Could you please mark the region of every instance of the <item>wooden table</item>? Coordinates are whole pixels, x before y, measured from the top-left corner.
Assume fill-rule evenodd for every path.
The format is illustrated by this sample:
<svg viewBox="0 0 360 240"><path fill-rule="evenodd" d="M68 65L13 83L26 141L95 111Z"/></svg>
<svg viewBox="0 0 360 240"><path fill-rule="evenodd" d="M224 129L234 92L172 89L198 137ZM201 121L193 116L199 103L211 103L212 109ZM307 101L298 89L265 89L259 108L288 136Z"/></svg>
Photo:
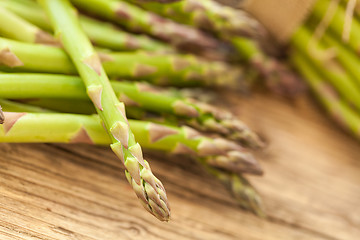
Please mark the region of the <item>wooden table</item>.
<svg viewBox="0 0 360 240"><path fill-rule="evenodd" d="M0 240L29 239L91 239L106 240L129 239L198 239L211 240L242 239L246 240L259 239L289 240L294 239L332 239L355 240L360 238L360 144L337 128L310 98L301 99L295 103L258 93L249 99L240 99L233 95L218 101L231 107L232 110L270 141L270 146L257 156L261 161L267 174L263 177L251 177L250 179L262 194L269 217L264 221L238 208L235 202L221 184L206 174L199 166L184 158L174 158L152 153L147 155L154 172L165 183L172 206L172 220L168 223L161 223L145 211L140 205L125 179L122 166L110 150L100 147L82 145L72 146L53 144L0 144Z"/></svg>

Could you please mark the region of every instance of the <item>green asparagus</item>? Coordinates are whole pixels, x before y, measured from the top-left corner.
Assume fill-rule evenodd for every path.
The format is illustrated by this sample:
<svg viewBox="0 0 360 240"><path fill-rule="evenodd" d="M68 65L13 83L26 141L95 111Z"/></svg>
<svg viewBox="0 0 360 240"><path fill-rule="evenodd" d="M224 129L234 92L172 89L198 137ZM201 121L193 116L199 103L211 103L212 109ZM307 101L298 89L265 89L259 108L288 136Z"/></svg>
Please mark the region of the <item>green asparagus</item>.
<svg viewBox="0 0 360 240"><path fill-rule="evenodd" d="M192 50L197 50L201 49L209 51L216 50L219 46L219 41L211 37L194 28L179 24L169 20L130 4L113 0L72 0L72 3L80 9L100 17L114 22L132 31L145 33L155 37L169 42L175 46L179 46L185 48L191 47Z"/></svg>
<svg viewBox="0 0 360 240"><path fill-rule="evenodd" d="M4 111L9 112L23 112L42 113L52 113L55 112L51 110L46 108L35 106L30 105L25 103L21 103L13 100L1 99L0 97L0 105L4 106Z"/></svg>
<svg viewBox="0 0 360 240"><path fill-rule="evenodd" d="M161 53L138 52L134 53L120 52L114 53L102 52L99 54L107 74L111 77L116 78L139 79L144 80L161 85L188 86L197 86L201 85L212 86L220 86L232 88L237 88L241 85L245 85L245 70L240 67L234 68L222 62L200 60L200 59L190 55L160 54ZM63 50L55 47L26 43L0 38L0 69L8 71L26 71L52 73L77 74L76 68Z"/></svg>
<svg viewBox="0 0 360 240"><path fill-rule="evenodd" d="M153 11L182 23L208 30L214 33L224 40L231 42L237 52L236 58L240 57L244 61L250 64L251 67L256 70L264 80L268 88L277 93L284 95L288 95L292 96L304 88L301 82L288 66L263 52L261 48L260 43L256 40L265 38L265 31L256 20L247 15L245 12L221 5L211 0L204 0L200 1L192 0L187 0L176 3L167 5L163 5L155 3L142 3L141 6L149 10ZM131 2L134 0L126 0Z"/></svg>
<svg viewBox="0 0 360 240"><path fill-rule="evenodd" d="M301 26L294 34L291 41L294 48L298 51L302 52L311 63L320 71L322 76L334 86L339 92L344 99L353 106L358 109L360 109L360 88L354 81L346 72L342 66L338 63L337 59L329 58L325 59L321 59L321 54L324 49L322 45L318 44L308 45L311 44L311 36L309 31L305 27ZM308 46L311 46L315 49L309 49Z"/></svg>
<svg viewBox="0 0 360 240"><path fill-rule="evenodd" d="M274 92L282 95L289 96L293 96L302 91L304 87L298 77L286 64L281 62L277 59L273 57L267 56L261 49L257 43L245 37L232 37L230 40L238 52L241 58L246 62L254 69L255 69L264 80L267 87Z"/></svg>
<svg viewBox="0 0 360 240"><path fill-rule="evenodd" d="M214 168L210 166L205 163L203 166L210 174L214 176L228 188L241 207L247 210L251 211L260 217L265 218L266 216L262 202L261 198L257 192L249 182L242 175L238 174L231 173Z"/></svg>
<svg viewBox="0 0 360 240"><path fill-rule="evenodd" d="M0 35L21 41L33 43L39 43L53 45L58 45L57 41L48 33L29 23L18 16L14 14L5 8L0 7Z"/></svg>
<svg viewBox="0 0 360 240"><path fill-rule="evenodd" d="M244 177L239 174L235 174L224 170L219 169L208 164L204 158L195 158L208 172L219 180L227 187L241 207L242 207L253 212L259 216L265 216L262 205L260 197L256 191L251 185ZM32 106L15 102L0 99L0 104L4 105L4 109L7 111L18 112L39 112L37 113L48 112L42 108L36 108ZM130 119L130 126L132 126L131 121ZM99 131L104 130L99 128ZM138 138L137 136L134 137ZM150 147L151 150L151 144Z"/></svg>
<svg viewBox="0 0 360 240"><path fill-rule="evenodd" d="M292 56L292 60L297 69L303 74L304 78L308 83L315 94L335 121L346 130L352 133L355 137L360 138L360 118L359 114L346 104L338 95L335 89L324 80L320 73L316 71L316 70L301 53L294 52L291 56Z"/></svg>
<svg viewBox="0 0 360 240"><path fill-rule="evenodd" d="M161 51L172 52L171 48L166 44L155 40L143 35L137 35L125 32L117 28L112 24L101 21L81 15L79 16L81 25L87 35L94 44L100 47L111 49L115 51L130 51L139 49L143 49L149 51ZM24 19L46 31L52 31L50 23L41 7L35 2L28 0L0 0L0 6L8 9Z"/></svg>
<svg viewBox="0 0 360 240"><path fill-rule="evenodd" d="M87 115L96 114L96 110L92 102L87 99L85 100L74 99L52 98L25 98L21 99L10 99L19 103L24 103L24 104L38 107L51 110L51 111L65 113L83 114ZM143 119L145 113L137 114L136 111L134 116L131 111L132 107L126 107L126 113L128 117L135 119ZM12 109L8 111L13 111ZM28 112L33 112L32 110ZM27 110L23 110L27 112Z"/></svg>
<svg viewBox="0 0 360 240"><path fill-rule="evenodd" d="M329 28L336 37L340 39L342 38L344 23L346 17L345 9L339 5L331 19L329 26ZM360 23L357 21L352 21L351 26L351 30L349 33L349 38L346 44L347 46L351 48L353 52L359 54L360 50ZM329 5L332 2L329 0L317 0L313 7L312 14L318 20L323 19L324 14L327 10Z"/></svg>
<svg viewBox="0 0 360 240"><path fill-rule="evenodd" d="M340 42L340 41L329 34L325 34L325 35L322 40L322 43L327 47L334 50L336 54L336 58L341 64L347 72L354 80L358 87L360 87L360 78L359 80L360 72L360 60L357 54L353 52Z"/></svg>
<svg viewBox="0 0 360 240"><path fill-rule="evenodd" d="M253 156L239 145L233 142L220 138L213 139L204 136L189 127L176 127L144 121L133 120L129 120L130 127L139 143L145 148L170 152L176 154L183 154L201 159L211 166L221 168L228 171L236 173L249 173L259 175L263 174L260 166ZM99 117L96 114L91 116L87 115L56 113L20 113L4 112L6 119L3 127L4 131L0 131L0 142L50 142L73 143L81 142L86 143L105 145L109 144L111 140L101 126ZM3 104L5 111L7 105Z"/></svg>
<svg viewBox="0 0 360 240"><path fill-rule="evenodd" d="M132 106L139 107L146 110L159 113L166 113L182 117L190 125L201 131L220 133L229 139L242 142L255 148L264 146L262 142L257 135L248 128L245 124L238 120L229 112L198 101L194 99L186 99L172 96L163 89L155 87L145 83L119 82L112 81L111 84L115 92L116 96L128 106ZM55 98L78 99L87 100L86 90L80 78L73 76L46 74L12 73L0 73L0 97L5 98L19 99L28 98Z"/></svg>
<svg viewBox="0 0 360 240"><path fill-rule="evenodd" d="M135 3L145 9L184 24L192 26L209 31L210 31L220 37L225 38L230 38L234 36L245 36L253 38L255 41L264 30L257 21L242 10L229 7L218 3L212 0L187 0L169 4L161 4L154 2L148 2L133 0L125 0L129 2Z"/></svg>
<svg viewBox="0 0 360 240"><path fill-rule="evenodd" d="M114 152L122 161L126 168L125 173L128 180L144 207L152 214L160 220L164 221L168 221L170 217L170 211L164 187L160 181L154 176L147 162L143 158L141 147L136 141L128 123L125 113L125 105L118 100L111 86L107 76L103 68L99 57L81 27L75 10L67 0L39 0L51 21L55 31L55 35L59 37L63 45L77 69L84 83L88 95L95 107L111 139L111 147Z"/></svg>
<svg viewBox="0 0 360 240"><path fill-rule="evenodd" d="M227 139L239 142L248 147L255 149L263 148L264 144L255 133L254 133L243 124L240 125L241 129L236 129L237 125L234 126L225 124L228 121L221 121L220 123L224 124L228 129L233 128L233 132L225 135L221 130L225 127L215 128L214 129L213 124L201 124L194 119L177 116L170 114L166 114L161 112L157 113L147 111L137 106L127 106L127 115L133 119L144 120L168 124L176 126L183 126L185 125L190 126L202 132L223 135ZM50 109L55 111L67 113L94 114L95 110L88 100L52 98L25 98L23 99L16 99L16 101L20 101L29 104ZM234 119L235 124L238 120Z"/></svg>

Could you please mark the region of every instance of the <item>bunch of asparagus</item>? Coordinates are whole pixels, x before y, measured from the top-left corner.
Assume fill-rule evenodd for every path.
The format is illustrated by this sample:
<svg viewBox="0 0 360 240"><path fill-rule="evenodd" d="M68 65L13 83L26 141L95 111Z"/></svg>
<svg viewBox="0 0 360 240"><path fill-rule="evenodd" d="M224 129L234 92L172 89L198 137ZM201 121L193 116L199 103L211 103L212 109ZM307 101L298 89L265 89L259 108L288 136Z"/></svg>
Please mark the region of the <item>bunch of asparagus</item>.
<svg viewBox="0 0 360 240"><path fill-rule="evenodd" d="M125 175L140 201L148 211L162 221L169 221L170 209L164 186L153 174L149 164L143 157L142 148L150 149L191 156L212 175L228 186L240 205L260 216L264 216L260 196L242 175L247 174L261 175L263 170L250 152L264 147L263 141L248 127L229 112L204 102L196 92L190 97L178 88L190 87L227 88L240 90L249 85L251 77L255 71L278 89L283 88L282 82L297 84L295 75L275 58L267 54L261 47L259 39L264 37L262 27L246 13L220 5L211 0L195 1L191 0L146 2L131 0L41 0L37 3L31 0L0 0L0 37L0 77L0 103L5 111L0 116L5 119L0 129L0 142L46 142L81 143L109 145L125 167ZM234 57L242 59L241 64L234 62ZM234 55L231 49L239 50Z"/></svg>
<svg viewBox="0 0 360 240"><path fill-rule="evenodd" d="M353 16L346 9L351 9L350 2L343 0L336 6L329 0L319 0L314 4L312 12L305 23L296 31L291 40L292 50L292 61L294 65L303 76L315 94L335 121L344 129L359 139L360 113L360 59L358 55L360 44L360 16L358 11L354 11Z"/></svg>

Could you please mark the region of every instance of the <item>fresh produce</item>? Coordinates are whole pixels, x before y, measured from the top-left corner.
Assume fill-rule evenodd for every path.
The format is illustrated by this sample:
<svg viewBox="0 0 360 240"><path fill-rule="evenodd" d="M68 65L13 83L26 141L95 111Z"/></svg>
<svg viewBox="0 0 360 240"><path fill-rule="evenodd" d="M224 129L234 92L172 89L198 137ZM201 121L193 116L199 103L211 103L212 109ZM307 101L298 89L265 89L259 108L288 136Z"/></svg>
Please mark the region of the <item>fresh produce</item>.
<svg viewBox="0 0 360 240"><path fill-rule="evenodd" d="M301 91L303 87L297 76L289 68L286 64L271 56L264 51L261 46L261 42L269 42L264 29L257 21L242 10L224 6L212 0L204 0L200 1L192 0L187 0L169 4L149 3L137 2L139 6L185 24L203 29L232 44L236 53L234 58L247 63L261 78L265 79L265 84L273 91L279 94L288 96L292 96ZM133 0L126 0L130 2L136 2Z"/></svg>
<svg viewBox="0 0 360 240"><path fill-rule="evenodd" d="M344 30L344 23L346 16L345 10L342 6L338 6L335 12L332 17L328 27L328 30L338 38L338 39L342 39L342 35ZM352 51L358 53L360 50L360 44L359 40L360 36L360 23L355 19L351 23L351 30L349 33L348 39L345 45L352 49ZM318 20L322 19L328 8L331 1L329 0L318 0L315 4L312 11L312 17Z"/></svg>
<svg viewBox="0 0 360 240"><path fill-rule="evenodd" d="M303 75L305 80L306 80L317 97L335 121L339 124L346 130L359 137L360 116L358 112L354 110L343 100L337 95L336 91L317 71L307 60L306 58L299 53L294 53L292 56L292 60L294 64Z"/></svg>
<svg viewBox="0 0 360 240"><path fill-rule="evenodd" d="M296 32L293 37L292 43L294 48L306 55L311 64L315 66L320 71L322 71L322 75L335 86L344 99L357 108L360 109L360 89L359 85L355 84L354 82L348 74L343 68L336 60L331 58L322 60L320 56L315 54L317 53L321 54L326 49L318 44L314 45L314 51L310 52L306 47L310 44L311 38L310 32L301 26ZM338 66L335 68L328 68L327 65L331 65Z"/></svg>
<svg viewBox="0 0 360 240"><path fill-rule="evenodd" d="M182 118L190 125L205 132L212 132L220 134L230 139L242 142L247 145L256 148L261 148L263 144L259 137L243 123L234 117L231 113L193 99L170 96L172 94L163 89L144 83L122 82L111 81L111 85L115 92L116 96L128 106L138 107L153 112L160 113L168 113ZM4 73L0 75L0 97L13 99L36 98L54 98L58 99L62 98L69 99L88 99L85 88L80 78L71 76L48 74L33 74L23 73L19 74L11 73L8 74Z"/></svg>
<svg viewBox="0 0 360 240"><path fill-rule="evenodd" d="M343 1L332 10L329 8L333 3L328 0L318 0L314 5L312 11L309 15L308 19L296 30L291 39L291 59L294 66L302 75L316 96L322 104L330 116L345 130L358 138L359 137L360 103L360 94L359 67L360 61L358 53L359 44L358 35L360 28L359 17L355 11L355 16L351 19L349 27L345 24L348 13L345 12L346 3Z"/></svg>
<svg viewBox="0 0 360 240"><path fill-rule="evenodd" d="M257 192L245 178L238 173L237 174L224 170L219 169L211 165L211 161L207 161L205 157L195 157L196 160L212 175L221 181L231 192L241 207L252 211L259 216L263 217L265 216L261 200ZM6 111L19 112L29 112L40 113L49 112L48 110L41 108L34 107L29 105L19 103L0 99L0 102ZM149 142L144 136L136 136L137 133L141 133L143 131L150 133L145 128L141 131L133 130L135 137L145 141L148 144L141 144L148 149L160 149L156 144ZM135 128L144 125L153 125L153 123L149 123L138 121L129 120L131 127ZM77 120L83 120L87 119L94 123L94 126L96 126L94 119L100 120L97 118L99 117L75 115L76 117L80 116ZM109 139L98 123L99 135L105 139ZM162 127L168 128L168 126L164 126L158 125L159 127L153 129L153 131L161 130ZM76 126L76 122L71 118L72 123ZM176 130L181 131L181 128L171 128ZM60 118L65 116L62 114L58 115ZM59 126L60 130L65 128ZM31 124L29 120L26 124ZM167 144L163 144L166 149ZM49 115L42 114L44 117ZM29 134L26 138L30 139ZM189 131L188 127L185 131ZM227 169L231 169L230 165ZM66 121L62 123L65 125ZM160 150L167 150L163 148ZM88 123L90 121L84 121ZM36 122L32 122L33 125ZM35 134L34 130L33 134Z"/></svg>
<svg viewBox="0 0 360 240"><path fill-rule="evenodd" d="M258 135L226 109L204 101L209 95L217 96L216 90L227 91L249 92L255 78L269 78L277 88L280 81L289 82L292 78L285 67L280 67L279 61L262 49L261 42L266 41L264 30L258 22L242 11L228 8L210 1L196 3L192 1L156 1L162 3L145 3L151 5L168 3L155 10L146 9L141 1L95 0L86 1L77 0L0 0L0 19L4 24L0 26L0 72L0 103L6 112L0 116L0 142L24 142L81 143L109 145L124 164L126 177L141 202L148 211L164 222L170 220L170 209L164 187L153 174L148 162L143 157L142 148L166 152L168 157L178 154L191 157L209 173L223 183L232 193L240 206L253 212L259 216L265 216L260 196L245 178L245 174L262 175L263 171L251 152L262 149L265 145ZM205 6L193 12L183 11L182 6ZM175 10L177 5L179 9L170 16L163 13L167 7ZM211 22L212 26L205 26L200 23ZM214 97L214 102L221 100Z"/></svg>
<svg viewBox="0 0 360 240"><path fill-rule="evenodd" d="M223 184L229 188L235 199L236 199L240 206L253 212L258 216L265 218L266 216L261 199L257 192L251 184L241 175L222 171L207 165L204 165L205 169L212 175L222 182Z"/></svg>
<svg viewBox="0 0 360 240"><path fill-rule="evenodd" d="M205 61L190 55L184 55L166 54L143 52L118 52L114 53L101 51L99 56L107 75L113 78L139 79L148 81L159 85L186 86L222 86L230 88L237 88L245 82L244 69L231 67L222 62L214 61ZM0 69L7 71L25 71L51 73L73 74L77 74L77 70L65 52L60 48L35 44L24 43L7 39L0 38L0 51L7 51L9 57L0 61Z"/></svg>
<svg viewBox="0 0 360 240"><path fill-rule="evenodd" d="M293 73L286 64L281 62L275 58L269 56L262 51L257 43L248 38L239 36L231 38L231 41L237 51L242 58L244 60L264 79L267 87L274 92L280 95L287 96L293 96L302 91L304 88L301 82L298 78L296 74Z"/></svg>
<svg viewBox="0 0 360 240"><path fill-rule="evenodd" d="M126 32L109 23L100 21L99 20L82 15L80 15L79 18L82 28L95 46L106 48L116 51L129 51L141 49L149 51L174 51L166 44L155 40L144 35L137 35ZM29 22L46 31L52 31L51 25L44 12L36 2L29 0L0 0L0 6L13 12ZM12 31L17 31L18 35L22 35L22 33L16 29Z"/></svg>
<svg viewBox="0 0 360 240"><path fill-rule="evenodd" d="M168 126L145 121L129 120L129 125L140 145L146 148L165 151L177 154L183 154L202 159L209 165L237 173L245 173L262 174L262 170L250 153L237 144L227 140L219 138L212 139L204 136L189 127L180 127ZM98 116L94 115L65 114L35 113L11 113L5 112L5 117L10 120L5 122L3 135L1 137L0 141L7 142L51 142L74 143L80 142L104 145L110 144L111 140L102 129ZM25 127L29 131L22 131ZM46 126L42 126L47 122Z"/></svg>
<svg viewBox="0 0 360 240"><path fill-rule="evenodd" d="M0 25L0 32L2 36L4 36L21 41L33 43L39 43L53 45L58 45L57 41L48 33L29 23L11 12L5 8L0 7L0 20L3 24Z"/></svg>
<svg viewBox="0 0 360 240"><path fill-rule="evenodd" d="M75 66L85 85L87 94L93 103L111 139L111 148L124 164L126 169L125 173L128 180L144 207L151 213L159 219L163 221L168 221L170 217L170 209L164 188L162 184L153 174L147 162L143 157L141 146L137 143L129 126L125 111L125 104L119 101L114 92L99 58L89 40L81 28L74 8L65 0L39 0L52 22L56 35L60 37L61 42ZM89 135L84 128L83 130L84 135Z"/></svg>
<svg viewBox="0 0 360 240"><path fill-rule="evenodd" d="M82 10L118 24L131 31L145 33L168 42L175 46L179 46L187 49L190 48L195 50L199 49L206 50L216 49L219 45L219 41L197 30L197 29L188 27L169 20L125 2L113 0L72 0L73 4Z"/></svg>
<svg viewBox="0 0 360 240"><path fill-rule="evenodd" d="M133 0L125 0L131 3L134 3L145 9L184 24L196 27L210 32L222 38L230 38L234 36L245 36L253 38L256 38L265 32L261 25L257 21L242 10L233 8L219 4L219 3L212 0L204 0L200 1L192 0L181 1L170 4L162 4L154 2L149 2Z"/></svg>

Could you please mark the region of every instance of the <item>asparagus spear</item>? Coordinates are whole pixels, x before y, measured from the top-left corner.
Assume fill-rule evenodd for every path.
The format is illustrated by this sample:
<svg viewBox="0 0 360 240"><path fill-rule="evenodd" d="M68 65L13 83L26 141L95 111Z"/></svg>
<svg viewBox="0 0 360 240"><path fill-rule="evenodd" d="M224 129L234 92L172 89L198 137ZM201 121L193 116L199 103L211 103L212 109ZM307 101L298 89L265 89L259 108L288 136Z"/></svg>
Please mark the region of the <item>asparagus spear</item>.
<svg viewBox="0 0 360 240"><path fill-rule="evenodd" d="M227 187L239 204L242 207L253 212L259 216L265 216L262 205L260 197L257 192L245 178L239 174L235 174L224 170L219 169L208 164L208 162L202 158L195 158L208 172L219 180ZM7 111L18 112L36 112L40 113L49 111L42 108L38 108L25 104L10 101L2 99L0 99L0 104L4 105L4 109Z"/></svg>
<svg viewBox="0 0 360 240"><path fill-rule="evenodd" d="M54 111L41 107L31 105L18 102L14 101L15 100L0 99L0 103L4 108L5 112L24 112L43 113L49 113L54 112Z"/></svg>
<svg viewBox="0 0 360 240"><path fill-rule="evenodd" d="M286 64L281 62L275 58L269 56L264 53L261 49L257 43L248 38L238 36L240 37L234 37L230 40L239 54L242 59L249 64L252 68L256 70L259 74L265 81L265 85L274 92L282 95L289 96L293 96L300 92L304 89L302 82L298 77Z"/></svg>
<svg viewBox="0 0 360 240"><path fill-rule="evenodd" d="M144 80L161 85L188 86L197 86L201 85L214 86L224 86L233 88L237 88L245 83L244 69L231 67L224 63L213 61L205 61L190 55L183 55L152 53L145 52L127 53L128 52L107 53L101 52L100 56L104 67L108 75L114 78L122 77L129 79L139 79ZM55 47L24 43L7 39L0 38L0 68L10 71L27 71L53 73L73 74L77 73L76 68L63 50Z"/></svg>
<svg viewBox="0 0 360 240"><path fill-rule="evenodd" d="M40 43L52 45L58 45L57 41L48 33L29 23L11 12L5 8L0 7L0 35L21 41L33 43Z"/></svg>
<svg viewBox="0 0 360 240"><path fill-rule="evenodd" d="M360 60L356 53L353 52L348 48L340 42L340 41L329 34L325 34L322 40L324 40L322 42L325 46L333 49L336 53L336 58L341 64L347 72L356 82L357 86L360 86L360 80L359 78L360 74L360 70L359 68L360 64Z"/></svg>
<svg viewBox="0 0 360 240"><path fill-rule="evenodd" d="M203 167L212 175L222 182L230 191L241 207L252 212L260 217L265 218L266 216L262 202L261 198L254 187L250 183L247 179L245 179L242 175L238 174L231 173L214 168L210 166L203 162Z"/></svg>
<svg viewBox="0 0 360 240"><path fill-rule="evenodd" d="M83 80L89 97L92 101L111 139L111 147L114 152L122 161L126 168L125 173L130 184L143 205L147 210L160 220L164 221L168 221L170 217L170 210L164 188L162 184L153 174L147 162L143 159L141 147L135 140L134 136L129 127L127 118L125 114L125 105L118 100L112 88L98 56L86 35L81 28L75 10L67 0L39 0L48 15L53 25L56 35L60 37L61 42L68 53Z"/></svg>
<svg viewBox="0 0 360 240"><path fill-rule="evenodd" d="M137 35L125 32L117 28L112 24L101 21L81 15L79 16L81 25L85 32L93 43L99 47L108 48L117 51L130 51L140 49L151 51L166 51L170 52L171 48L167 44L157 41L146 36L137 34ZM37 3L29 0L0 0L0 6L8 9L24 19L46 31L52 31L51 26L44 12ZM20 36L23 32L19 32Z"/></svg>
<svg viewBox="0 0 360 240"><path fill-rule="evenodd" d="M223 38L230 38L234 36L246 36L255 39L264 34L264 30L257 21L242 10L229 7L212 0L200 0L202 1L192 0L181 1L170 4L162 4L154 2L149 2L133 0L127 0L125 1L137 4L145 9L187 25L195 26L195 27L209 31Z"/></svg>
<svg viewBox="0 0 360 240"><path fill-rule="evenodd" d="M137 141L145 148L170 152L176 154L183 154L194 157L198 159L202 159L211 166L221 168L231 172L242 173L249 173L258 175L262 175L262 170L253 156L239 145L227 140L220 138L213 139L204 136L189 127L176 127L144 121L133 120L129 120L129 125L135 136ZM110 143L111 139L107 136L100 123L100 118L96 115L63 114L53 113L18 113L4 112L6 118L2 132L0 129L0 142L50 142L73 143L79 142L105 145Z"/></svg>
<svg viewBox="0 0 360 240"><path fill-rule="evenodd" d="M88 100L71 99L55 98L26 98L22 99L10 99L15 102L47 109L56 112L66 113L83 114L87 115L96 114L96 110L92 103ZM143 119L143 113L139 114L135 113L138 111L131 111L132 107L126 107L126 113L129 118L138 119ZM32 111L22 110L28 112L38 112L36 111ZM16 111L12 109L8 111Z"/></svg>
<svg viewBox="0 0 360 240"><path fill-rule="evenodd" d="M88 99L84 100L75 99L53 98L26 98L22 99L12 99L13 102L21 103L32 106L51 110L53 112L69 113L91 115L96 114L96 110L92 103ZM168 123L171 125L177 125L173 122L167 121L160 115L155 114L150 112L146 112L146 111L137 107L126 106L126 114L129 118L133 119L150 121L162 123ZM31 112L38 112L36 111L28 111ZM22 110L27 112L27 110Z"/></svg>
<svg viewBox="0 0 360 240"><path fill-rule="evenodd" d="M156 113L148 111L136 106L127 106L127 114L131 119L145 120L178 126L182 126L186 125L203 132L223 135L226 139L233 140L252 148L255 149L263 148L264 144L255 133L254 133L243 124L240 125L241 129L236 129L237 125L233 128L233 133L225 134L220 130L225 127L215 128L210 124L201 124L194 119L181 117L163 113L163 112ZM22 99L14 99L18 101L33 105L50 109L55 111L67 113L94 114L95 110L91 104L85 100L53 98L26 98ZM228 129L231 128L225 123L228 121L223 121ZM232 120L236 123L236 119Z"/></svg>
<svg viewBox="0 0 360 240"><path fill-rule="evenodd" d="M336 91L316 70L301 53L295 52L291 55L292 57L292 62L303 75L305 80L306 80L315 94L321 102L328 112L336 122L346 130L352 133L355 137L359 138L360 128L360 118L359 114L346 104L338 95Z"/></svg>
<svg viewBox="0 0 360 240"><path fill-rule="evenodd" d="M130 4L114 0L72 0L73 4L79 8L90 13L100 17L114 22L132 31L145 33L168 42L176 46L187 48L192 47L191 49L196 50L200 49L209 51L219 48L219 42L210 36L204 34L196 29L181 25L152 13Z"/></svg>
<svg viewBox="0 0 360 240"><path fill-rule="evenodd" d="M172 96L163 89L157 88L145 83L117 82L112 81L111 84L118 98L124 102L127 106L135 106L152 112L172 114L184 119L190 125L202 131L219 133L230 139L242 142L255 148L264 146L262 142L255 133L250 130L245 124L238 120L229 112L201 102L194 99L186 99ZM85 88L80 78L73 76L58 75L50 74L6 73L0 75L0 96L4 98L22 99L23 98L47 98L88 99Z"/></svg>
<svg viewBox="0 0 360 240"><path fill-rule="evenodd" d="M258 40L265 37L265 31L256 20L247 15L245 12L221 5L211 0L204 0L200 1L192 0L187 0L167 5L163 5L155 3L145 3L140 5L144 8L155 12L179 22L189 25L194 26L210 31L226 41L230 41L241 58L248 63L252 68L256 70L265 81L266 85L273 91L280 94L292 96L304 88L301 81L298 78L285 64L272 57L266 55L261 48ZM126 0L132 2L134 0Z"/></svg>
<svg viewBox="0 0 360 240"><path fill-rule="evenodd" d="M334 86L339 92L345 100L358 109L360 109L360 89L353 80L346 72L336 59L319 59L322 57L321 54L324 49L322 45L317 44L309 45L314 47L315 50L310 51L307 47L311 42L311 37L309 32L304 27L300 27L294 34L291 41L294 48L298 51L302 52L311 63L320 71L322 76Z"/></svg>
<svg viewBox="0 0 360 240"><path fill-rule="evenodd" d="M337 38L341 39L343 31L344 23L346 16L345 11L343 7L339 5L334 14L330 22L329 27L333 34L335 34ZM353 52L359 54L360 50L360 23L357 21L352 21L351 26L351 30L349 34L349 38L346 44L351 48ZM322 19L324 14L327 10L331 0L319 0L313 5L312 15L319 20Z"/></svg>

